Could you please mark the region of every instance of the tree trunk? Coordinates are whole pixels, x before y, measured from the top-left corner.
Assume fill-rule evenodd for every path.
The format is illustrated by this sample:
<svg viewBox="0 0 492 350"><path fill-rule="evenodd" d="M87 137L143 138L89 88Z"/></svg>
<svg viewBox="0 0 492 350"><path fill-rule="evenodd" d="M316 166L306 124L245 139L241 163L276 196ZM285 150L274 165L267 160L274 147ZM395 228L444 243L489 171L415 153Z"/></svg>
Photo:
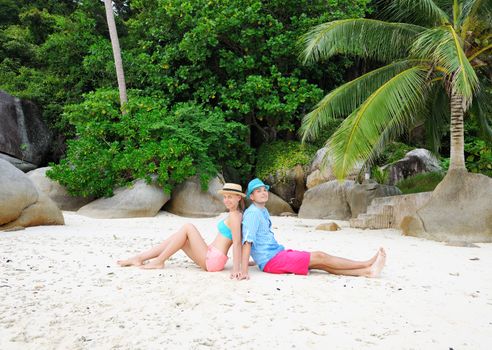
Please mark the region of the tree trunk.
<svg viewBox="0 0 492 350"><path fill-rule="evenodd" d="M119 42L114 19L112 4L112 0L104 0L108 25L113 52L115 64L117 78L120 97L120 101L122 109L122 113L125 114L125 110L124 105L126 104L127 100L126 85L125 81L120 49Z"/></svg>
<svg viewBox="0 0 492 350"><path fill-rule="evenodd" d="M451 137L450 144L451 148L450 153L450 165L449 170L462 170L466 171L464 155L464 125L463 121L464 113L463 102L463 98L459 95L456 92L452 91L451 96L451 120L450 131Z"/></svg>

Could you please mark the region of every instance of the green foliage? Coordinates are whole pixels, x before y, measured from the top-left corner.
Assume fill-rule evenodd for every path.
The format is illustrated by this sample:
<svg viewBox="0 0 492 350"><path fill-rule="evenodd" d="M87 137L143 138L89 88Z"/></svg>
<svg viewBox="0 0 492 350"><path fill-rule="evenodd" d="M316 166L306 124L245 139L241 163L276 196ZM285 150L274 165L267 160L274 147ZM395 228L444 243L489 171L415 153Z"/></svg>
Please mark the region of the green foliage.
<svg viewBox="0 0 492 350"><path fill-rule="evenodd" d="M283 173L299 164L303 166L309 164L317 150L315 146L304 144L304 145L297 141L278 141L268 144L264 144L259 148L256 169L256 178L264 179L269 175L278 172Z"/></svg>
<svg viewBox="0 0 492 350"><path fill-rule="evenodd" d="M393 163L403 158L404 158L405 154L416 148L401 142L391 142L385 147L384 151L380 154L375 163L378 165L384 165Z"/></svg>
<svg viewBox="0 0 492 350"><path fill-rule="evenodd" d="M41 108L43 115L49 126L59 133L71 136L73 131L69 124L61 117L64 104L79 102L83 93L91 90L96 86L99 78L95 79L93 73L89 74L81 68L84 57L88 55L90 47L103 38L95 29L96 21L83 12L75 10L71 5L46 1L37 8L35 3L26 2L19 9L17 23L0 28L0 88L14 95L34 101ZM50 8L54 12L47 12Z"/></svg>
<svg viewBox="0 0 492 350"><path fill-rule="evenodd" d="M469 141L465 143L465 156L466 166L468 170L474 173L481 173L488 176L492 177L492 147L484 141L473 136Z"/></svg>
<svg viewBox="0 0 492 350"><path fill-rule="evenodd" d="M146 96L166 96L166 108L155 115L154 123L160 118L170 123L179 109L191 106L205 116L220 116L225 122L222 138L206 141L210 158L217 169L227 166L239 169L243 177L252 164L254 159L249 146L259 147L264 142L295 138L302 116L322 96L323 90L342 84L346 71L352 67L352 59L336 57L325 61L323 67L299 67L296 51L297 39L310 27L332 19L360 17L368 12L368 0L313 1L309 0L199 0L135 1L113 0L127 87L141 91L140 99ZM117 84L111 46L108 34L103 3L99 0L65 1L46 0L24 1L0 0L0 9L6 10L0 16L0 88L20 97L31 99L41 107L45 119L51 127L67 138L77 138L69 143L63 178L72 177L73 191L81 191L85 185L89 193L108 194L108 188L123 179L131 180L142 175L134 169L124 176L108 167L133 168L114 164L120 152L129 153L128 145L122 141L128 135L116 133L117 145L109 147L102 137L107 138L110 128L105 126L101 135L91 135L84 130L92 123L86 120L82 125L78 110L93 103L93 113L99 113L99 101L84 94L103 88L115 88ZM83 165L82 150L93 152L86 158L103 170L94 171L100 179L96 179L88 166ZM147 169L149 156L137 155L142 169ZM77 176L68 174L68 163L79 168ZM77 179L81 184L77 190L75 185ZM98 159L91 159L92 154L98 154Z"/></svg>
<svg viewBox="0 0 492 350"><path fill-rule="evenodd" d="M122 115L120 111L118 94L117 90L99 90L85 95L85 99L81 104L70 105L65 108L64 117L75 126L76 138L68 142L67 156L47 174L64 185L72 195L81 195L110 196L115 187L122 186L136 179L151 180L151 175L157 175L157 181L167 193L177 184L194 175L199 175L203 186L207 185L209 179L217 174L219 164L232 166L247 174L250 170L247 159L251 152L242 141L246 129L241 124L225 121L223 113L217 109L207 109L200 105L191 103L181 103L169 108L168 101L160 96L146 96L136 91L129 91L128 114Z"/></svg>
<svg viewBox="0 0 492 350"><path fill-rule="evenodd" d="M303 140L317 137L320 130L333 118L347 117L327 142L337 178L344 178L359 161L370 162L387 143L396 139L412 127L426 119L430 122L425 124L433 151L438 149L438 138L442 135L443 119L449 115L442 110L462 105L462 109L455 107L448 117L453 118L451 125L456 131L462 128L462 118L480 98L481 91L490 89L489 68L491 47L489 43L491 27L489 2L475 1L455 1L453 6L434 0L417 1L399 0L388 0L377 4L383 9L377 13L378 19L362 19L358 18L331 21L312 28L302 39L303 46L301 55L304 62L312 62L331 58L339 54L352 55L373 61L383 62L387 65L367 73L333 90L303 119L301 130ZM463 167L462 139L459 132L453 132L451 145L456 148L450 161L458 167ZM492 135L490 115L483 117L488 107L482 103L475 108L485 131Z"/></svg>
<svg viewBox="0 0 492 350"><path fill-rule="evenodd" d="M387 183L389 178L389 174L388 170L378 166L376 166L371 168L371 178L373 179L380 184L385 184Z"/></svg>
<svg viewBox="0 0 492 350"><path fill-rule="evenodd" d="M131 3L136 14L128 23L129 36L123 39L123 47L127 47L123 60L132 63L126 70L128 85L145 90L149 89L163 91L174 102L192 100L212 106L218 106L227 114L227 118L247 125L251 131L251 143L255 145L294 135L303 115L322 95L322 88L329 88L342 82L344 70L350 65L350 61L337 59L327 61L323 70L316 67L299 67L296 55L297 38L309 27L334 18L359 17L366 12L366 0L318 1L300 0L295 1L223 0L219 1L201 0L186 1L180 0L170 0L165 2L149 1Z"/></svg>
<svg viewBox="0 0 492 350"><path fill-rule="evenodd" d="M488 176L492 176L492 142L487 139L482 139L482 125L478 119L479 118L470 118L465 121L464 125L465 131L465 143L464 147L465 153L465 161L467 169L471 172L484 174ZM492 117L491 115L487 115L488 119Z"/></svg>
<svg viewBox="0 0 492 350"><path fill-rule="evenodd" d="M407 194L424 192L433 191L437 185L441 182L445 174L440 172L434 172L430 173L423 173L407 178L396 183L396 186L401 190L403 194Z"/></svg>

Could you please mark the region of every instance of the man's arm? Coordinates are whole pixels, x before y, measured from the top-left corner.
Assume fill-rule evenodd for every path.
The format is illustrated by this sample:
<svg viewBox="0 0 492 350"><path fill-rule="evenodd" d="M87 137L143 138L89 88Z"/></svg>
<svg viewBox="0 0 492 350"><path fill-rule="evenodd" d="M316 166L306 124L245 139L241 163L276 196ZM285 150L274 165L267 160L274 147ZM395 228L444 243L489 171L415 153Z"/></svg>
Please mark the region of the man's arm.
<svg viewBox="0 0 492 350"><path fill-rule="evenodd" d="M240 279L249 279L249 271L248 273L249 265L249 260L251 249L251 242L246 242L243 244L241 258L242 259L241 268L241 272Z"/></svg>

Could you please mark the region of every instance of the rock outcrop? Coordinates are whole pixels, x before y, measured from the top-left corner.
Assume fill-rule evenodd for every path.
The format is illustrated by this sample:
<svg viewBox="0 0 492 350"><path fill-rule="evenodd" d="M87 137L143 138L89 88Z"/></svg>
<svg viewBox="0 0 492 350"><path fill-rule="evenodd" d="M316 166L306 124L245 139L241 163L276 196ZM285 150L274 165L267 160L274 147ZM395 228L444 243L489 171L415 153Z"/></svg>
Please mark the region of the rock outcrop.
<svg viewBox="0 0 492 350"><path fill-rule="evenodd" d="M94 200L96 198L90 197L71 196L62 185L46 176L46 173L51 167L42 167L28 172L27 175L40 191L44 193L53 200L58 207L62 210L75 211Z"/></svg>
<svg viewBox="0 0 492 350"><path fill-rule="evenodd" d="M430 199L413 215L404 217L401 224L403 234L446 242L492 242L492 179L484 175L469 173L464 170L450 170L441 183L435 188Z"/></svg>
<svg viewBox="0 0 492 350"><path fill-rule="evenodd" d="M39 112L36 106L30 101L21 100L0 90L0 152L14 158L21 160L21 164L31 164L37 166L41 164L49 152L52 138L48 128L42 120ZM13 164L16 165L19 163L14 161ZM5 159L11 161L7 158Z"/></svg>
<svg viewBox="0 0 492 350"><path fill-rule="evenodd" d="M217 191L223 188L224 180L220 177L216 177L211 180L208 185L208 190L202 191L199 179L197 177L193 177L180 184L172 191L171 200L165 205L164 210L168 211L174 214L187 217L212 217L218 215L226 210L222 200L222 196Z"/></svg>
<svg viewBox="0 0 492 350"><path fill-rule="evenodd" d="M123 188L116 189L113 196L108 198L100 198L80 208L76 213L89 217L101 219L125 218L140 217L152 217L156 215L163 206L169 199L169 195L164 193L163 189L154 183L148 184L143 180L137 180L132 186Z"/></svg>
<svg viewBox="0 0 492 350"><path fill-rule="evenodd" d="M323 183L310 189L305 193L303 202L299 211L299 218L314 218L346 220L351 217L351 213L347 198L349 190L356 184L351 180L341 182L335 180Z"/></svg>
<svg viewBox="0 0 492 350"><path fill-rule="evenodd" d="M416 175L420 173L441 171L442 169L436 157L429 151L425 149L414 149L406 154L404 158L393 163L387 166L389 174L388 184L393 185L399 181L412 176Z"/></svg>
<svg viewBox="0 0 492 350"><path fill-rule="evenodd" d="M0 230L8 229L14 227L24 227L42 225L57 225L64 224L63 215L52 200L37 189L33 182L21 171L5 160L0 159Z"/></svg>

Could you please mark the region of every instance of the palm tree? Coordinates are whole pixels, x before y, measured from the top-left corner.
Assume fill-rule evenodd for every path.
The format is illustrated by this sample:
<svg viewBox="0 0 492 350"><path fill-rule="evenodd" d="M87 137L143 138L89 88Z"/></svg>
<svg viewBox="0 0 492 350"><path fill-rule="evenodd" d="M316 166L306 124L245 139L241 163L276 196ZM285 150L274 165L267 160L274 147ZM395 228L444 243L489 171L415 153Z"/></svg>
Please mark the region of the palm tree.
<svg viewBox="0 0 492 350"><path fill-rule="evenodd" d="M120 102L123 114L125 111L124 106L127 101L127 97L126 86L121 56L120 47L116 27L113 13L112 0L104 0L107 20L113 52L117 77L119 91L120 97Z"/></svg>
<svg viewBox="0 0 492 350"><path fill-rule="evenodd" d="M334 171L339 178L344 178L358 160L370 160L391 140L425 117L425 123L435 151L442 132L442 126L450 122L451 142L450 167L448 174L454 172L465 172L463 118L467 113L478 117L484 131L492 135L489 120L492 108L486 91L491 87L490 69L490 62L492 47L492 0L386 0L380 4L383 9L382 16L390 21L375 19L355 19L339 20L323 24L314 28L302 38L302 59L306 63L341 54L360 56L365 59L382 62L386 65L361 76L333 90L321 100L312 112L305 116L300 130L303 140L316 138L323 127L333 118L346 117L339 128L326 143L333 159Z"/></svg>
<svg viewBox="0 0 492 350"><path fill-rule="evenodd" d="M492 113L490 65L492 46L492 0L383 0L382 5L384 18L392 18L392 22L374 19L352 19L335 21L318 26L305 35L303 57L305 63L339 54L357 55L370 60L383 61L386 65L361 76L335 89L322 99L313 111L304 118L300 131L304 140L316 137L323 126L332 118L347 117L327 142L328 152L333 160L334 173L341 179L360 160L370 161L384 146L387 142L400 134L408 127L425 118L426 127L435 142L441 137L440 130L443 124L450 124L451 141L450 170L433 192L429 200L413 214L403 218L400 223L403 233L443 241L492 242L492 179L484 175L467 173L464 158L464 133L463 120L466 115L475 116L481 122L482 130L492 136L489 117Z"/></svg>

